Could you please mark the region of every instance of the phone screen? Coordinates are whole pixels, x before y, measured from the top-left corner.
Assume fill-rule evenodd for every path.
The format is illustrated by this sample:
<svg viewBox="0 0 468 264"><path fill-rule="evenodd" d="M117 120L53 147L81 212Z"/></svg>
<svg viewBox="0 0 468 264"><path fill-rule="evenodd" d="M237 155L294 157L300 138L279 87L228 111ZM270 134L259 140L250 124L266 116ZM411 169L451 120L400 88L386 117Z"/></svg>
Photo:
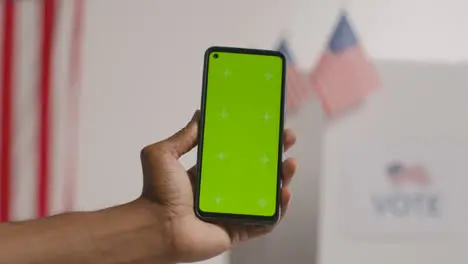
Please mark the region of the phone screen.
<svg viewBox="0 0 468 264"><path fill-rule="evenodd" d="M284 58L277 54L262 54L213 50L206 53L204 97L202 109L202 130L199 151L199 186L198 209L205 213L228 214L267 217L277 215L279 174L282 159L283 93Z"/></svg>

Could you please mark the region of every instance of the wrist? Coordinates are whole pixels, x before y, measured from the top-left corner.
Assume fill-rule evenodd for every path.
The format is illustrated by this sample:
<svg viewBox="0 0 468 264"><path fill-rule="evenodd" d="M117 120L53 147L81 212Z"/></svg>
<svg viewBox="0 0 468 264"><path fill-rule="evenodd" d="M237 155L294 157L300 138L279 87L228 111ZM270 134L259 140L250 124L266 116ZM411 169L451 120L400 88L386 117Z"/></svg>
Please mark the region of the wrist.
<svg viewBox="0 0 468 264"><path fill-rule="evenodd" d="M145 199L140 198L127 204L107 209L93 213L90 227L91 243L100 252L103 257L106 256L110 263L154 263L169 264L176 263L173 261L172 238L170 235L170 223L160 211L156 205ZM92 223L102 223L100 225Z"/></svg>
<svg viewBox="0 0 468 264"><path fill-rule="evenodd" d="M170 218L165 214L161 208L161 206L143 197L141 197L127 204L132 207L136 215L138 215L142 222L147 223L151 232L147 233L146 239L151 246L154 247L154 251L158 253L159 262L155 263L167 263L169 264L176 263L176 259L173 245L172 222Z"/></svg>

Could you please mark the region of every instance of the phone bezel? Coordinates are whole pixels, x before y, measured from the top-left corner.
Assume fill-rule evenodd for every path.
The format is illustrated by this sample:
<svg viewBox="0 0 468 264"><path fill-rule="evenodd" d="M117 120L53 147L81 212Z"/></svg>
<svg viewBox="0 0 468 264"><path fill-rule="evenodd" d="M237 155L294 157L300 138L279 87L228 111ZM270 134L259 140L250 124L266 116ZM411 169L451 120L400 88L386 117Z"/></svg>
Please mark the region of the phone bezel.
<svg viewBox="0 0 468 264"><path fill-rule="evenodd" d="M201 220L208 221L239 221L248 224L252 224L271 225L277 223L280 218L281 212L281 194L282 182L281 178L283 158L283 140L284 124L285 102L286 62L286 58L281 52L272 50L249 49L245 48L225 47L215 46L207 49L204 56L203 82L202 85L201 111L199 129L198 147L197 156L197 164L196 187L194 191L194 207L195 213ZM282 59L281 103L280 128L280 132L278 146L278 157L276 201L276 208L275 213L271 216L265 216L223 213L204 212L200 209L199 204L202 165L203 145L205 118L206 100L208 83L209 61L211 54L215 52L219 52L236 53L256 55L275 56Z"/></svg>

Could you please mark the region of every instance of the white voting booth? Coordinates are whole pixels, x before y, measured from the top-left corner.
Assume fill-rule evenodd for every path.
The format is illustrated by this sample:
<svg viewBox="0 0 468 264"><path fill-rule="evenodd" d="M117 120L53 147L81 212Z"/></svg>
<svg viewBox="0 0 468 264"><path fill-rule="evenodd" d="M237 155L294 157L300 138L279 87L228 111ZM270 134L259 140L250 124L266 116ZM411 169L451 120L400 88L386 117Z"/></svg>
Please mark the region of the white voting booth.
<svg viewBox="0 0 468 264"><path fill-rule="evenodd" d="M468 211L466 207L468 178L468 103L468 66L460 64L440 64L401 62L382 62L377 64L382 81L382 89L366 99L364 103L343 117L332 121L324 126L321 197L320 232L320 263L338 263L345 260L349 263L366 261L384 263L412 258L413 263L437 263L454 262L468 258L468 253L459 247L468 241L467 230ZM439 247L443 241L444 251Z"/></svg>
<svg viewBox="0 0 468 264"><path fill-rule="evenodd" d="M468 182L468 168L465 169L468 159L468 115L468 105L466 101L468 94L468 67L402 63L392 63L379 67L383 88L368 98L365 103L344 117L333 121L324 128L323 177L338 180L329 184L340 188L338 202L344 226L349 231L356 235L377 237L459 233L467 215L461 210L465 196L463 189ZM399 166L396 171L392 173L392 166Z"/></svg>

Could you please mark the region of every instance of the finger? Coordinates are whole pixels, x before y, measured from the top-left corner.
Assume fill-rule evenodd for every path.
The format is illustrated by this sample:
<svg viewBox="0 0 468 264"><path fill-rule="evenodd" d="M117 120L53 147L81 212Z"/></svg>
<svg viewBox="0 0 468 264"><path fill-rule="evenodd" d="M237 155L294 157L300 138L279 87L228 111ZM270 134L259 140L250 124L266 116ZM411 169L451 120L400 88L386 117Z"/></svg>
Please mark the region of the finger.
<svg viewBox="0 0 468 264"><path fill-rule="evenodd" d="M194 185L196 181L195 182L197 175L197 167L195 164L194 166L190 168L187 172L187 173L192 184L193 185Z"/></svg>
<svg viewBox="0 0 468 264"><path fill-rule="evenodd" d="M282 219L286 213L289 207L292 197L292 195L290 190L288 187L284 187L282 188L281 205L281 218L279 219Z"/></svg>
<svg viewBox="0 0 468 264"><path fill-rule="evenodd" d="M196 146L198 138L198 127L200 115L199 109L194 114L190 122L182 129L173 135L162 142L161 141L161 145L167 150L171 152L178 158L188 152Z"/></svg>
<svg viewBox="0 0 468 264"><path fill-rule="evenodd" d="M193 166L186 172L190 175L188 176L194 177L192 176L196 175L197 171L197 166L195 165Z"/></svg>
<svg viewBox="0 0 468 264"><path fill-rule="evenodd" d="M288 158L285 162L284 160L282 171L282 181L283 187L288 187L296 171L297 167L297 160L294 158Z"/></svg>
<svg viewBox="0 0 468 264"><path fill-rule="evenodd" d="M283 136L283 140L284 150L286 152L288 150L295 144L296 140L296 136L292 129L285 129Z"/></svg>
<svg viewBox="0 0 468 264"><path fill-rule="evenodd" d="M275 225L271 226L256 225L254 226L245 226L247 235L247 238L252 238L264 235L271 232L276 226ZM283 189L282 187L281 202L281 206L280 204L281 210L280 221L282 221L289 207L291 200L292 196L289 188L285 187Z"/></svg>

